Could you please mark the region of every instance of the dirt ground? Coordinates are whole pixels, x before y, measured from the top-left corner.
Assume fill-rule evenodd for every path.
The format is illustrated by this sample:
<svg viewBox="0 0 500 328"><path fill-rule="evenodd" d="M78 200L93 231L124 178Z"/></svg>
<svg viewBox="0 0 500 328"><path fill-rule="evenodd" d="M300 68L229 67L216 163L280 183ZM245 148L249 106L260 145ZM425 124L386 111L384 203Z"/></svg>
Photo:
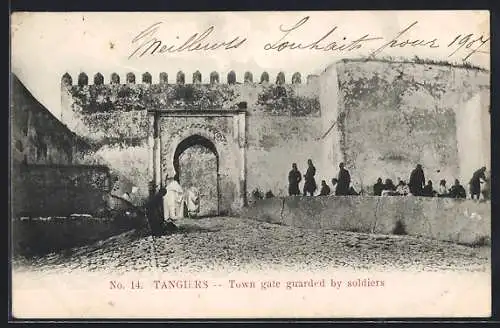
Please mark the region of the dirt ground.
<svg viewBox="0 0 500 328"><path fill-rule="evenodd" d="M13 258L13 270L43 270L70 271L76 269L94 271L144 271L160 269L165 272L197 272L207 270L241 271L258 269L321 270L333 268L356 269L375 269L384 271L403 270L436 271L442 270L465 271L488 271L490 266L490 247L472 247L409 236L381 235L323 230L304 229L278 225L231 217L219 217L193 220L185 219L177 222L180 230L173 234L153 238L145 231L130 231L94 244L36 258Z"/></svg>

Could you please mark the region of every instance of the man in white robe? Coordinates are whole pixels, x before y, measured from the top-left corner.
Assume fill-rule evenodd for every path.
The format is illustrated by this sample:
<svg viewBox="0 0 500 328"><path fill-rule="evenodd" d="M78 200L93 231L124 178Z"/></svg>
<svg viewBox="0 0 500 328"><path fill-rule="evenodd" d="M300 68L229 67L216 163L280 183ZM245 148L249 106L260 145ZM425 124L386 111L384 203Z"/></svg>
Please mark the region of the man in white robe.
<svg viewBox="0 0 500 328"><path fill-rule="evenodd" d="M189 217L192 218L197 216L200 210L199 193L199 192L198 188L192 186L187 190L186 195L186 203Z"/></svg>
<svg viewBox="0 0 500 328"><path fill-rule="evenodd" d="M166 188L167 192L164 198L164 210L165 220L176 220L183 217L183 205L184 201L183 190L178 181L178 177L171 178L167 177L167 184Z"/></svg>

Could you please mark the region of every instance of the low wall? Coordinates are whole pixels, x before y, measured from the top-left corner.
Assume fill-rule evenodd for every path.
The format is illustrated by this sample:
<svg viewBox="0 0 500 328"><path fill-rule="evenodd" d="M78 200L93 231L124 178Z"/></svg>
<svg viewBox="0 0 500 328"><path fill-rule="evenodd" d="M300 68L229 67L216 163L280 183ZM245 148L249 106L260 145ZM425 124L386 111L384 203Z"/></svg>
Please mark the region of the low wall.
<svg viewBox="0 0 500 328"><path fill-rule="evenodd" d="M465 244L478 244L489 243L491 239L491 203L468 200L460 200L445 198L406 197L376 197L372 196L354 197L338 197L334 196L316 197L305 197L298 196L292 197L259 200L243 210L242 216L248 218L266 222L313 229L330 229L371 233L390 234L406 234Z"/></svg>
<svg viewBox="0 0 500 328"><path fill-rule="evenodd" d="M16 219L12 221L12 249L14 255L31 256L41 255L60 250L87 245L133 229L147 228L147 221L143 214L134 210L130 210L126 212L116 212L112 217L104 218L98 218L85 216L69 217L40 218L36 219Z"/></svg>
<svg viewBox="0 0 500 328"><path fill-rule="evenodd" d="M13 166L12 197L12 211L14 217L27 216L35 217L42 216L68 216L75 213L97 215L102 211L109 208L109 191L111 184L109 170L106 166L68 165L21 165Z"/></svg>

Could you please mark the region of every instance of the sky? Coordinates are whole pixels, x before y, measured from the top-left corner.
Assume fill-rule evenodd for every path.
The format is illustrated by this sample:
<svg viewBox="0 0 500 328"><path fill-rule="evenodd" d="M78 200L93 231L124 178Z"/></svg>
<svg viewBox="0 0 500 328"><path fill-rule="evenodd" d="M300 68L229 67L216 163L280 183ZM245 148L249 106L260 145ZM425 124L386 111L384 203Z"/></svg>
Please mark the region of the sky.
<svg viewBox="0 0 500 328"><path fill-rule="evenodd" d="M210 72L217 71L223 79L229 71L235 70L238 81L242 81L244 72L251 71L257 81L263 71L267 71L273 81L278 71L283 71L288 82L294 72L300 72L304 77L310 74L319 74L330 65L343 58L358 58L370 56L377 58L411 58L415 57L459 63L465 62L490 69L489 11L346 11L318 12L262 12L124 13L73 12L69 13L16 13L11 16L11 69L39 101L58 117L60 112L60 77L66 72L71 74L75 83L80 72L87 72L90 83L94 74L101 71L107 84L112 71L118 73L123 84L126 72L134 72L139 83L142 72L151 72L155 84L160 72L168 72L170 82L174 81L176 73L181 70L185 73L187 82L191 80L192 73L199 69L204 82L208 81ZM178 50L160 52L160 45L155 54L147 53L139 57L157 39L165 49ZM216 50L196 51L196 37L202 44L219 45ZM292 44L301 44L303 49L290 49ZM185 43L191 38L191 48Z"/></svg>

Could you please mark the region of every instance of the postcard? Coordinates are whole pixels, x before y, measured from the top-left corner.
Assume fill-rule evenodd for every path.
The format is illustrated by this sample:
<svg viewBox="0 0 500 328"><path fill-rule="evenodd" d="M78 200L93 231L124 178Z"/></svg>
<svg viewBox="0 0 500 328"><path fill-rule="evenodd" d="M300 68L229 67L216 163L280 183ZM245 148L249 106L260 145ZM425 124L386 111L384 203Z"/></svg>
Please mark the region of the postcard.
<svg viewBox="0 0 500 328"><path fill-rule="evenodd" d="M16 12L11 15L11 105L10 109L11 183L12 316L18 319L96 319L115 318L206 319L320 318L491 317L490 76L490 28L488 11L441 11L127 12Z"/></svg>

